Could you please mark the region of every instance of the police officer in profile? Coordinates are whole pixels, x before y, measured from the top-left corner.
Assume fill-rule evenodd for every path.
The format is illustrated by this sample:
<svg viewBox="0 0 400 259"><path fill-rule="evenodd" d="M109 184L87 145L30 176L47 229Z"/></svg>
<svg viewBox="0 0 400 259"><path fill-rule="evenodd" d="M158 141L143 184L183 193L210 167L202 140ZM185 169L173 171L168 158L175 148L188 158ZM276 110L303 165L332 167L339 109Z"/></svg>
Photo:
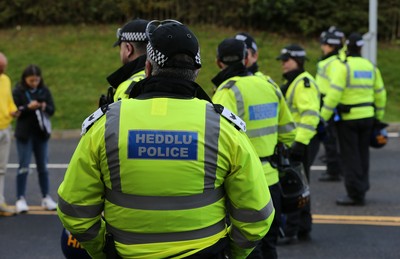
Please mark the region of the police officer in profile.
<svg viewBox="0 0 400 259"><path fill-rule="evenodd" d="M122 65L121 67L107 77L107 81L109 82L110 86L108 90L107 96L101 96L99 105L101 106L105 104L114 102L122 98L128 98L130 91L137 82L145 77L144 69L146 58L146 53L147 39L145 33L145 31L148 21L143 19L134 19L125 24L122 28L117 29L117 40L113 45L113 47L119 46L119 54Z"/></svg>
<svg viewBox="0 0 400 259"><path fill-rule="evenodd" d="M336 66L342 66L339 52L343 47L342 39L341 35L345 33L338 31L333 31L330 27L331 31L324 31L320 37L320 46L323 54L320 60L317 64L317 73L315 79L321 93L322 100L331 86L332 77ZM326 131L328 132L327 137L321 140L325 150L325 158L327 166L327 170L319 177L319 181L340 181L341 179L342 171L336 133L334 118L332 117L327 123Z"/></svg>
<svg viewBox="0 0 400 259"><path fill-rule="evenodd" d="M82 137L74 153L62 183L58 189L59 199L58 214L63 224L93 258L104 258L110 251L123 258L225 258L224 251L229 247L230 258L245 258L268 231L274 216L274 208L258 155L245 133L245 123L224 107L212 103L209 97L195 81L201 65L199 43L192 31L177 20L150 21L145 32L149 40L147 47L146 78L136 84L128 99L123 99L110 105L104 115L92 116L94 121ZM226 225L227 212L230 218L231 226Z"/></svg>
<svg viewBox="0 0 400 259"><path fill-rule="evenodd" d="M364 43L362 36L358 33L351 33L346 41L347 49L347 56L345 62L340 66L336 67L332 76L331 89L324 98L324 103L321 109L321 115L324 120L328 120L333 116L335 111L338 118L336 123L343 167L345 188L348 195L341 197L336 200L337 205L350 205L361 206L365 204L365 196L370 186L369 181L369 149L370 137L374 120L382 120L386 103L386 92L382 78L379 69L367 59L361 57L361 49Z"/></svg>
<svg viewBox="0 0 400 259"><path fill-rule="evenodd" d="M281 88L294 119L297 129L295 140L291 148L291 153L290 157L293 163L302 163L304 167L304 171L308 181L309 181L310 168L318 152L320 143L316 134L316 128L319 123L320 97L320 92L312 75L305 70L306 52L302 47L296 44L290 44L282 49L280 54L276 59L281 61L283 74L284 82ZM305 207L296 212L288 213L284 229L285 237L279 240L279 244L288 244L302 240L309 240L312 227L312 222L310 202Z"/></svg>
<svg viewBox="0 0 400 259"><path fill-rule="evenodd" d="M279 233L281 200L281 195L279 183L278 170L271 165L276 164L273 157L275 148L279 141L289 146L293 143L296 132L295 124L289 109L281 92L276 90L275 86L264 78L254 75L248 72L245 65L247 62L247 48L243 41L233 38L224 39L218 46L217 51L217 64L221 71L211 80L217 88L215 93L212 99L214 103L218 103L223 105L242 118L246 123L247 130L246 133L254 147L262 163L266 180L271 194L275 209L275 217L270 230L251 254L246 258L277 258L276 245Z"/></svg>

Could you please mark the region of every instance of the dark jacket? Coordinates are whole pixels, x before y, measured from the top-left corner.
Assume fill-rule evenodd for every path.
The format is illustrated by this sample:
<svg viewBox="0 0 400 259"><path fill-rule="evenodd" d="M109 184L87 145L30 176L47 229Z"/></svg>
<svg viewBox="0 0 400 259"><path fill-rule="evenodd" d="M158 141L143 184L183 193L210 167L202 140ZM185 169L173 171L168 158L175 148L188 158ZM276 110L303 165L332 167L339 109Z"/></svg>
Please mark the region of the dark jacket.
<svg viewBox="0 0 400 259"><path fill-rule="evenodd" d="M32 136L38 136L44 139L47 139L51 136L40 129L38 119L35 111L28 109L28 105L32 100L36 100L40 102L46 102L46 107L44 112L51 116L55 113L55 108L52 96L50 90L46 87L38 87L35 92L31 92L28 88L18 83L13 90L13 95L14 101L16 105L21 112L21 115L17 118L16 122L16 126L14 136L21 140L28 140Z"/></svg>

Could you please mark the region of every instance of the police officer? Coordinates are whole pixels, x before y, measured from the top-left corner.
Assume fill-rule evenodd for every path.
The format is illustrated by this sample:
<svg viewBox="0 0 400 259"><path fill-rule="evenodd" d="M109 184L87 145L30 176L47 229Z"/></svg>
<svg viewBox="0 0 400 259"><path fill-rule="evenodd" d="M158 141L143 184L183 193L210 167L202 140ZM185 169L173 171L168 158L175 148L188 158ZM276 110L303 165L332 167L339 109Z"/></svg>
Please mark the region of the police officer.
<svg viewBox="0 0 400 259"><path fill-rule="evenodd" d="M123 27L117 30L117 40L113 45L113 47L119 46L120 50L120 60L123 65L117 70L108 76L107 79L110 85L107 99L104 99L104 95L100 100L100 105L116 101L121 98L128 98L130 91L137 82L145 77L144 66L145 66L147 38L146 39L145 31L148 21L141 19L134 19L125 24Z"/></svg>
<svg viewBox="0 0 400 259"><path fill-rule="evenodd" d="M331 86L332 90L328 92L324 99L324 104L321 110L321 115L323 119L328 120L333 116L335 109L338 113L339 121L337 121L337 128L344 174L344 179L347 195L336 200L337 205L365 205L365 195L369 188L369 149L370 137L374 119L382 120L386 103L386 93L380 71L368 60L361 57L361 49L364 43L361 35L357 33L352 33L347 40L347 57L345 62L340 66L336 67L332 77Z"/></svg>
<svg viewBox="0 0 400 259"><path fill-rule="evenodd" d="M279 186L278 170L272 167L270 163L276 163L273 159L274 149L278 141L289 146L293 143L296 134L295 129L295 125L289 109L281 92L276 90L273 83L247 72L245 65L247 61L247 49L243 41L233 38L229 38L222 41L219 45L217 51L217 65L221 70L212 80L217 89L212 99L214 103L218 103L223 105L241 117L246 122L247 130L247 134L251 141L263 165L265 175L275 208L275 217L270 230L260 243L248 258L277 258L276 245L279 233L279 229L281 194Z"/></svg>
<svg viewBox="0 0 400 259"><path fill-rule="evenodd" d="M319 149L319 141L316 135L316 128L319 122L320 96L319 90L312 75L305 70L304 65L306 58L306 52L302 47L296 44L292 44L283 48L276 60L281 60L282 64L283 76L285 81L281 88L297 126L297 131L294 143L291 148L291 159L294 163L299 162L303 164L305 173L308 181L311 166ZM305 240L309 239L312 226L312 222L310 204L309 204L297 212L291 213L287 215L286 224L284 229L285 237L278 242L284 244L295 242L299 239Z"/></svg>
<svg viewBox="0 0 400 259"><path fill-rule="evenodd" d="M342 61L340 60L339 51L343 48L342 39L339 35L344 33L337 31L326 31L322 33L320 38L321 48L323 55L317 65L317 73L315 79L320 90L322 99L324 97L331 86L332 75L334 72L336 66L341 66ZM337 141L335 125L332 117L327 123L326 131L328 132L328 136L321 140L325 149L325 155L327 167L327 171L322 174L319 178L320 181L340 181L340 179L342 172Z"/></svg>
<svg viewBox="0 0 400 259"><path fill-rule="evenodd" d="M105 258L103 247L108 252L113 251L123 258L141 257L146 258L224 258L223 252L229 242L230 258L245 258L268 231L274 216L274 208L258 156L244 132L246 128L245 123L221 105L213 105L207 94L194 82L201 66L199 44L196 37L185 25L173 20L151 21L145 30L148 37L146 71L147 78L138 82L131 93L131 99L123 99L110 105L104 115L92 116L90 128L86 129L72 158L63 181L59 188L59 216L65 227L83 246L93 258ZM232 224L229 229L225 222L227 210Z"/></svg>

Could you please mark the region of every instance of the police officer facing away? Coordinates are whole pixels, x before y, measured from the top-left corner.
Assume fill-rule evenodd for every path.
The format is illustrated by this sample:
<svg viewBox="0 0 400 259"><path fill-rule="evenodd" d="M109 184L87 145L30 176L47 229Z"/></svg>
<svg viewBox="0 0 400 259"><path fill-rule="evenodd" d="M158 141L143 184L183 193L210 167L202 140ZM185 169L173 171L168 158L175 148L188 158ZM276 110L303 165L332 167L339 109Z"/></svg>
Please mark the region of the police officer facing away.
<svg viewBox="0 0 400 259"><path fill-rule="evenodd" d="M347 46L347 56L345 62L340 66L336 67L332 77L331 85L331 89L324 98L324 104L321 110L321 115L323 119L327 120L331 118L336 108L340 119L337 123L338 138L340 146L344 175L344 179L347 195L336 200L337 205L365 205L365 195L369 188L369 149L370 137L374 121L373 119L382 120L386 103L386 92L380 72L369 60L361 57L361 49L364 43L361 35L357 33L352 33L346 42Z"/></svg>
<svg viewBox="0 0 400 259"><path fill-rule="evenodd" d="M275 147L279 141L289 146L293 143L296 134L295 125L289 109L280 91L277 91L272 82L268 81L261 77L249 74L245 66L247 59L247 50L243 41L232 38L224 39L218 46L217 53L217 64L221 70L212 80L217 89L212 99L214 103L218 103L223 105L241 117L246 123L247 130L246 133L254 147L262 163L266 180L271 194L275 209L275 217L269 232L267 234L248 258L277 258L276 245L279 233L279 227L281 200L281 195L277 168L271 167Z"/></svg>
<svg viewBox="0 0 400 259"><path fill-rule="evenodd" d="M220 105L213 105L207 94L194 82L201 66L199 44L196 37L185 25L173 20L149 22L146 31L149 41L147 47L146 78L135 85L129 99L123 99L110 105L104 115L99 118L82 137L69 165L65 177L58 191L59 197L58 213L63 224L94 258L104 258L105 234L113 237L117 255L124 258L222 258L228 242L230 247L230 258L245 258L268 231L274 216L274 208L263 173L263 169L255 150L245 133L245 124L235 115ZM225 222L227 210L230 217L231 227L227 227Z"/></svg>
<svg viewBox="0 0 400 259"><path fill-rule="evenodd" d="M109 89L108 100L102 102L110 103L116 101L120 98L128 98L130 91L137 82L145 77L144 66L145 66L147 38L146 39L145 31L148 21L141 19L134 19L125 24L123 27L117 30L117 40L113 45L113 47L119 46L120 51L119 52L121 62L123 65L117 70L108 76L107 80L111 86Z"/></svg>
<svg viewBox="0 0 400 259"><path fill-rule="evenodd" d="M339 51L343 48L342 39L339 35L344 33L336 31L334 32L326 31L322 33L320 38L321 48L323 55L317 65L317 73L315 79L321 93L321 97L323 98L330 88L333 74L336 67L342 65L339 55ZM325 150L325 154L327 167L327 171L322 174L319 178L320 181L340 181L342 172L339 153L334 119L332 117L327 123L326 131L329 131L328 136L322 140Z"/></svg>
<svg viewBox="0 0 400 259"><path fill-rule="evenodd" d="M306 58L306 53L304 49L296 44L292 44L283 48L276 60L281 60L282 64L283 76L286 82L280 87L296 123L297 131L294 143L291 148L291 160L294 162L299 162L303 164L307 180L309 179L310 168L319 150L319 141L316 135L316 128L319 122L320 98L319 90L311 74L304 70L304 65ZM283 244L293 242L299 239L306 240L310 238L310 234L312 225L310 202L298 212L288 214L284 231L286 236L279 242Z"/></svg>

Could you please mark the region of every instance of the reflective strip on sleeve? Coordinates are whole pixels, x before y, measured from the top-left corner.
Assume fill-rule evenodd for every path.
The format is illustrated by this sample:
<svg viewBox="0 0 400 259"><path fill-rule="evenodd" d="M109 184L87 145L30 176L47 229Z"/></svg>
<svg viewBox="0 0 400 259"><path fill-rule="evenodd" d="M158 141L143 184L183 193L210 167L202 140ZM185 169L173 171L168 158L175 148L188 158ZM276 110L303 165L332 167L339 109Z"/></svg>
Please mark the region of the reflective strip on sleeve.
<svg viewBox="0 0 400 259"><path fill-rule="evenodd" d="M353 85L351 84L347 86L347 88L356 89L371 89L374 87L371 85Z"/></svg>
<svg viewBox="0 0 400 259"><path fill-rule="evenodd" d="M230 202L229 205L229 211L231 216L236 220L241 221L239 222L251 223L258 222L266 219L274 212L274 208L272 199L270 199L270 200L265 207L258 211L253 210L241 209L236 209Z"/></svg>
<svg viewBox="0 0 400 259"><path fill-rule="evenodd" d="M277 126L278 125L272 125L274 126L265 127L257 129L253 129L249 130L249 128L246 132L247 136L251 138L258 137L260 137L276 133L278 129Z"/></svg>
<svg viewBox="0 0 400 259"><path fill-rule="evenodd" d="M93 218L99 215L100 215L103 210L103 204L93 205L78 205L70 204L68 203L59 196L58 202L58 206L61 211L65 214L71 217L80 218Z"/></svg>
<svg viewBox="0 0 400 259"><path fill-rule="evenodd" d="M338 91L343 91L345 90L341 87L337 85L332 84L330 85L332 89L334 89Z"/></svg>
<svg viewBox="0 0 400 259"><path fill-rule="evenodd" d="M108 224L107 225L107 231L113 235L115 241L121 243L129 245L134 244L146 244L164 242L172 242L181 241L192 240L209 237L215 235L219 233L225 229L225 217L224 219L211 226L201 229L191 230L183 232L167 233L134 233L125 231L115 228Z"/></svg>
<svg viewBox="0 0 400 259"><path fill-rule="evenodd" d="M315 128L315 127L312 126L307 124L302 123L298 123L297 125L298 127L313 131L317 130Z"/></svg>
<svg viewBox="0 0 400 259"><path fill-rule="evenodd" d="M105 135L105 145L107 161L108 166L110 173L110 179L113 190L121 190L120 166L119 153L119 134L120 116L121 102L115 102L110 107L110 111L106 114Z"/></svg>
<svg viewBox="0 0 400 259"><path fill-rule="evenodd" d="M296 129L296 124L293 122L289 122L291 123L288 123L284 125L279 125L278 128L278 133L282 134L287 133L289 133Z"/></svg>
<svg viewBox="0 0 400 259"><path fill-rule="evenodd" d="M303 116L315 116L319 117L319 113L316 111L311 110L307 110L305 111L300 115Z"/></svg>
<svg viewBox="0 0 400 259"><path fill-rule="evenodd" d="M385 90L385 89L386 88L382 87L380 88L376 90L375 89L375 93L379 93Z"/></svg>
<svg viewBox="0 0 400 259"><path fill-rule="evenodd" d="M92 240L97 237L101 227L101 222L100 220L97 222L84 233L71 233L79 242L83 242Z"/></svg>
<svg viewBox="0 0 400 259"><path fill-rule="evenodd" d="M327 110L333 111L336 109L333 107L329 106L325 104L324 103L323 108Z"/></svg>
<svg viewBox="0 0 400 259"><path fill-rule="evenodd" d="M238 246L242 248L247 249L255 247L259 241L251 241L247 240L245 236L233 225L232 224L231 231L231 237Z"/></svg>
<svg viewBox="0 0 400 259"><path fill-rule="evenodd" d="M213 204L217 202L224 197L225 193L222 185L216 189L210 189L206 190L202 193L188 196L143 196L130 194L126 194L118 191L114 191L106 188L105 196L108 201L118 206L131 209L146 210L177 210L194 209L199 208Z"/></svg>

